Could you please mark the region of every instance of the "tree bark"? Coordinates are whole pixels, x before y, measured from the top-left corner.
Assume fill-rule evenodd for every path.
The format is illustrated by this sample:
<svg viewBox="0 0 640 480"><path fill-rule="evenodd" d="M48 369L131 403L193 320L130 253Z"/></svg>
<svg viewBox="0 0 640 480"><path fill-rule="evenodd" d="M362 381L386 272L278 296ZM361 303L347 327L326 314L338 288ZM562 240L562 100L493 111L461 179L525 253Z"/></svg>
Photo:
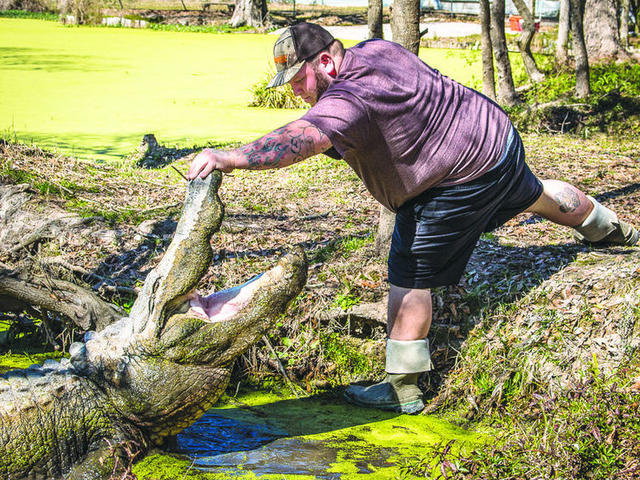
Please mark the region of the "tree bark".
<svg viewBox="0 0 640 480"><path fill-rule="evenodd" d="M519 49L524 63L525 69L529 78L533 82L538 83L544 80L545 76L538 68L531 51L531 45L535 32L535 19L524 0L513 0L515 5L523 19L523 28L518 40Z"/></svg>
<svg viewBox="0 0 640 480"><path fill-rule="evenodd" d="M42 309L57 313L68 319L70 323L84 330L99 330L123 317L124 313L119 311L93 293L75 284L58 279L39 275L35 276L29 272L9 270L0 266L0 298L7 298L12 299L14 308L22 304L39 307Z"/></svg>
<svg viewBox="0 0 640 480"><path fill-rule="evenodd" d="M583 18L584 0L571 0L571 25L573 33L573 48L576 67L576 89L575 93L577 98L584 98L590 95L589 60L585 43L583 29Z"/></svg>
<svg viewBox="0 0 640 480"><path fill-rule="evenodd" d="M388 254L389 252L392 237L395 226L395 213L389 210L382 205L380 205L379 214L378 229L375 240L375 250L377 255L381 257Z"/></svg>
<svg viewBox="0 0 640 480"><path fill-rule="evenodd" d="M620 7L621 7L620 14L620 40L622 48L627 49L629 46L629 20L630 4L630 0L621 0Z"/></svg>
<svg viewBox="0 0 640 480"><path fill-rule="evenodd" d="M617 0L587 0L586 4L583 8L583 14L584 36L588 57L591 62L598 61L624 60L628 59L629 55L622 47L620 40L617 11L618 5Z"/></svg>
<svg viewBox="0 0 640 480"><path fill-rule="evenodd" d="M394 3L391 18L392 37L394 42L398 43L408 50L417 55L419 51L419 43L420 37L419 24L420 0L396 0Z"/></svg>
<svg viewBox="0 0 640 480"><path fill-rule="evenodd" d="M512 76L511 67L508 52L505 31L505 0L494 0L491 10L491 38L495 57L498 76L498 86L497 97L500 103L510 106L517 105L520 101L516 92Z"/></svg>
<svg viewBox="0 0 640 480"><path fill-rule="evenodd" d="M479 0L481 27L481 37L482 59L483 71L482 90L483 94L495 101L496 99L495 80L493 58L493 48L491 40L490 8L488 0Z"/></svg>
<svg viewBox="0 0 640 480"><path fill-rule="evenodd" d="M229 23L233 28L241 26L258 27L260 28L266 26L267 10L266 0L236 0L234 11Z"/></svg>
<svg viewBox="0 0 640 480"><path fill-rule="evenodd" d="M368 13L367 17L368 21L368 38L372 39L373 38L383 38L383 4L382 0L368 0Z"/></svg>
<svg viewBox="0 0 640 480"><path fill-rule="evenodd" d="M391 25L393 41L401 45L418 56L420 36L419 26L420 0L396 0L393 6L391 18ZM393 231L395 223L395 214L381 205L375 244L377 254L381 256L386 254L389 250Z"/></svg>
<svg viewBox="0 0 640 480"><path fill-rule="evenodd" d="M570 21L570 0L560 0L560 6L558 31L555 54L556 63L559 65L566 65L568 60L568 54L567 49L569 37Z"/></svg>

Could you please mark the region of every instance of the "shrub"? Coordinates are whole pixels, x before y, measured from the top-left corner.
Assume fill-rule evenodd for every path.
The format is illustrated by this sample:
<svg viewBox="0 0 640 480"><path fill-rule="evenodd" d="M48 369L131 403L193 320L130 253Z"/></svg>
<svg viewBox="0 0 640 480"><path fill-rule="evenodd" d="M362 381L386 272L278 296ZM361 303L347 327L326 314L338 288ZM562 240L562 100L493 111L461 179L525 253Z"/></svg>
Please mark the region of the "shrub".
<svg viewBox="0 0 640 480"><path fill-rule="evenodd" d="M101 5L99 0L66 0L61 3L61 18L64 23L72 23L80 25L87 24L100 24L102 19Z"/></svg>
<svg viewBox="0 0 640 480"><path fill-rule="evenodd" d="M284 108L289 109L306 108L307 104L300 98L295 96L289 84L276 88L267 88L267 84L275 74L273 67L271 67L262 79L254 84L250 89L252 96L249 106L271 108Z"/></svg>
<svg viewBox="0 0 640 480"><path fill-rule="evenodd" d="M40 13L53 11L53 7L45 0L0 0L0 11L16 11L35 12Z"/></svg>

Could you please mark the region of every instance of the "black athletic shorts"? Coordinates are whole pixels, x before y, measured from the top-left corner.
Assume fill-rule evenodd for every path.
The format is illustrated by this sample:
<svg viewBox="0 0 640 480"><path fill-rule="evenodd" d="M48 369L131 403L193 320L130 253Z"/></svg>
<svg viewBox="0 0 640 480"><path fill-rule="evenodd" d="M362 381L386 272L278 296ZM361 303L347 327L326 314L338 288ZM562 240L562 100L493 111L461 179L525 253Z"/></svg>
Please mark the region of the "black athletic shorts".
<svg viewBox="0 0 640 480"><path fill-rule="evenodd" d="M477 179L460 185L432 188L401 206L396 215L396 220L388 262L389 283L400 287L422 289L457 284L481 234L493 230L530 206L539 198L543 190L542 184L530 170L525 161L525 154L521 139L516 130L512 128L501 160L495 167Z"/></svg>

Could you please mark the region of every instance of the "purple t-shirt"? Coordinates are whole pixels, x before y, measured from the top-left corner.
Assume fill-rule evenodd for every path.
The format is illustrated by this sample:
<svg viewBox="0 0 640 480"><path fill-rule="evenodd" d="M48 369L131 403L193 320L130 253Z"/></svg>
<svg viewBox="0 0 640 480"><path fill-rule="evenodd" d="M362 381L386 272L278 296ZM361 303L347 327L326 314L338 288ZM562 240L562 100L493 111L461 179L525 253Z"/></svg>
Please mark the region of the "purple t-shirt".
<svg viewBox="0 0 640 480"><path fill-rule="evenodd" d="M471 181L491 169L501 158L511 124L505 112L485 96L454 81L428 66L413 54L395 43L371 39L346 50L339 73L319 100L302 118L317 127L329 137L336 150L354 170L374 197L393 212L406 202L432 187L453 185Z"/></svg>

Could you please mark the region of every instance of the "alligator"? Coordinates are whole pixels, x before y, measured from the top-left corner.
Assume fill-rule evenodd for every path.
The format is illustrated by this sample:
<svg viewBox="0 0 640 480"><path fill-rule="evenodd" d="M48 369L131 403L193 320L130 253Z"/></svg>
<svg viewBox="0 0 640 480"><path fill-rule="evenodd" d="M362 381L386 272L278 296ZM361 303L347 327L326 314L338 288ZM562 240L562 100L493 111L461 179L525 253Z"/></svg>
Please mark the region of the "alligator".
<svg viewBox="0 0 640 480"><path fill-rule="evenodd" d="M42 364L0 375L0 479L103 479L126 470L132 458L158 446L194 422L215 403L227 386L234 359L259 340L298 294L306 281L307 265L303 250L296 246L271 269L243 285L219 293L222 300L234 299L232 310L226 308L224 317L205 317L191 305L196 286L212 262L211 235L219 229L224 207L217 193L223 176L220 172L189 182L183 210L172 241L159 263L147 276L142 289L128 315L100 331L85 333L84 342L73 343L69 348L70 357L61 361L47 360Z"/></svg>

